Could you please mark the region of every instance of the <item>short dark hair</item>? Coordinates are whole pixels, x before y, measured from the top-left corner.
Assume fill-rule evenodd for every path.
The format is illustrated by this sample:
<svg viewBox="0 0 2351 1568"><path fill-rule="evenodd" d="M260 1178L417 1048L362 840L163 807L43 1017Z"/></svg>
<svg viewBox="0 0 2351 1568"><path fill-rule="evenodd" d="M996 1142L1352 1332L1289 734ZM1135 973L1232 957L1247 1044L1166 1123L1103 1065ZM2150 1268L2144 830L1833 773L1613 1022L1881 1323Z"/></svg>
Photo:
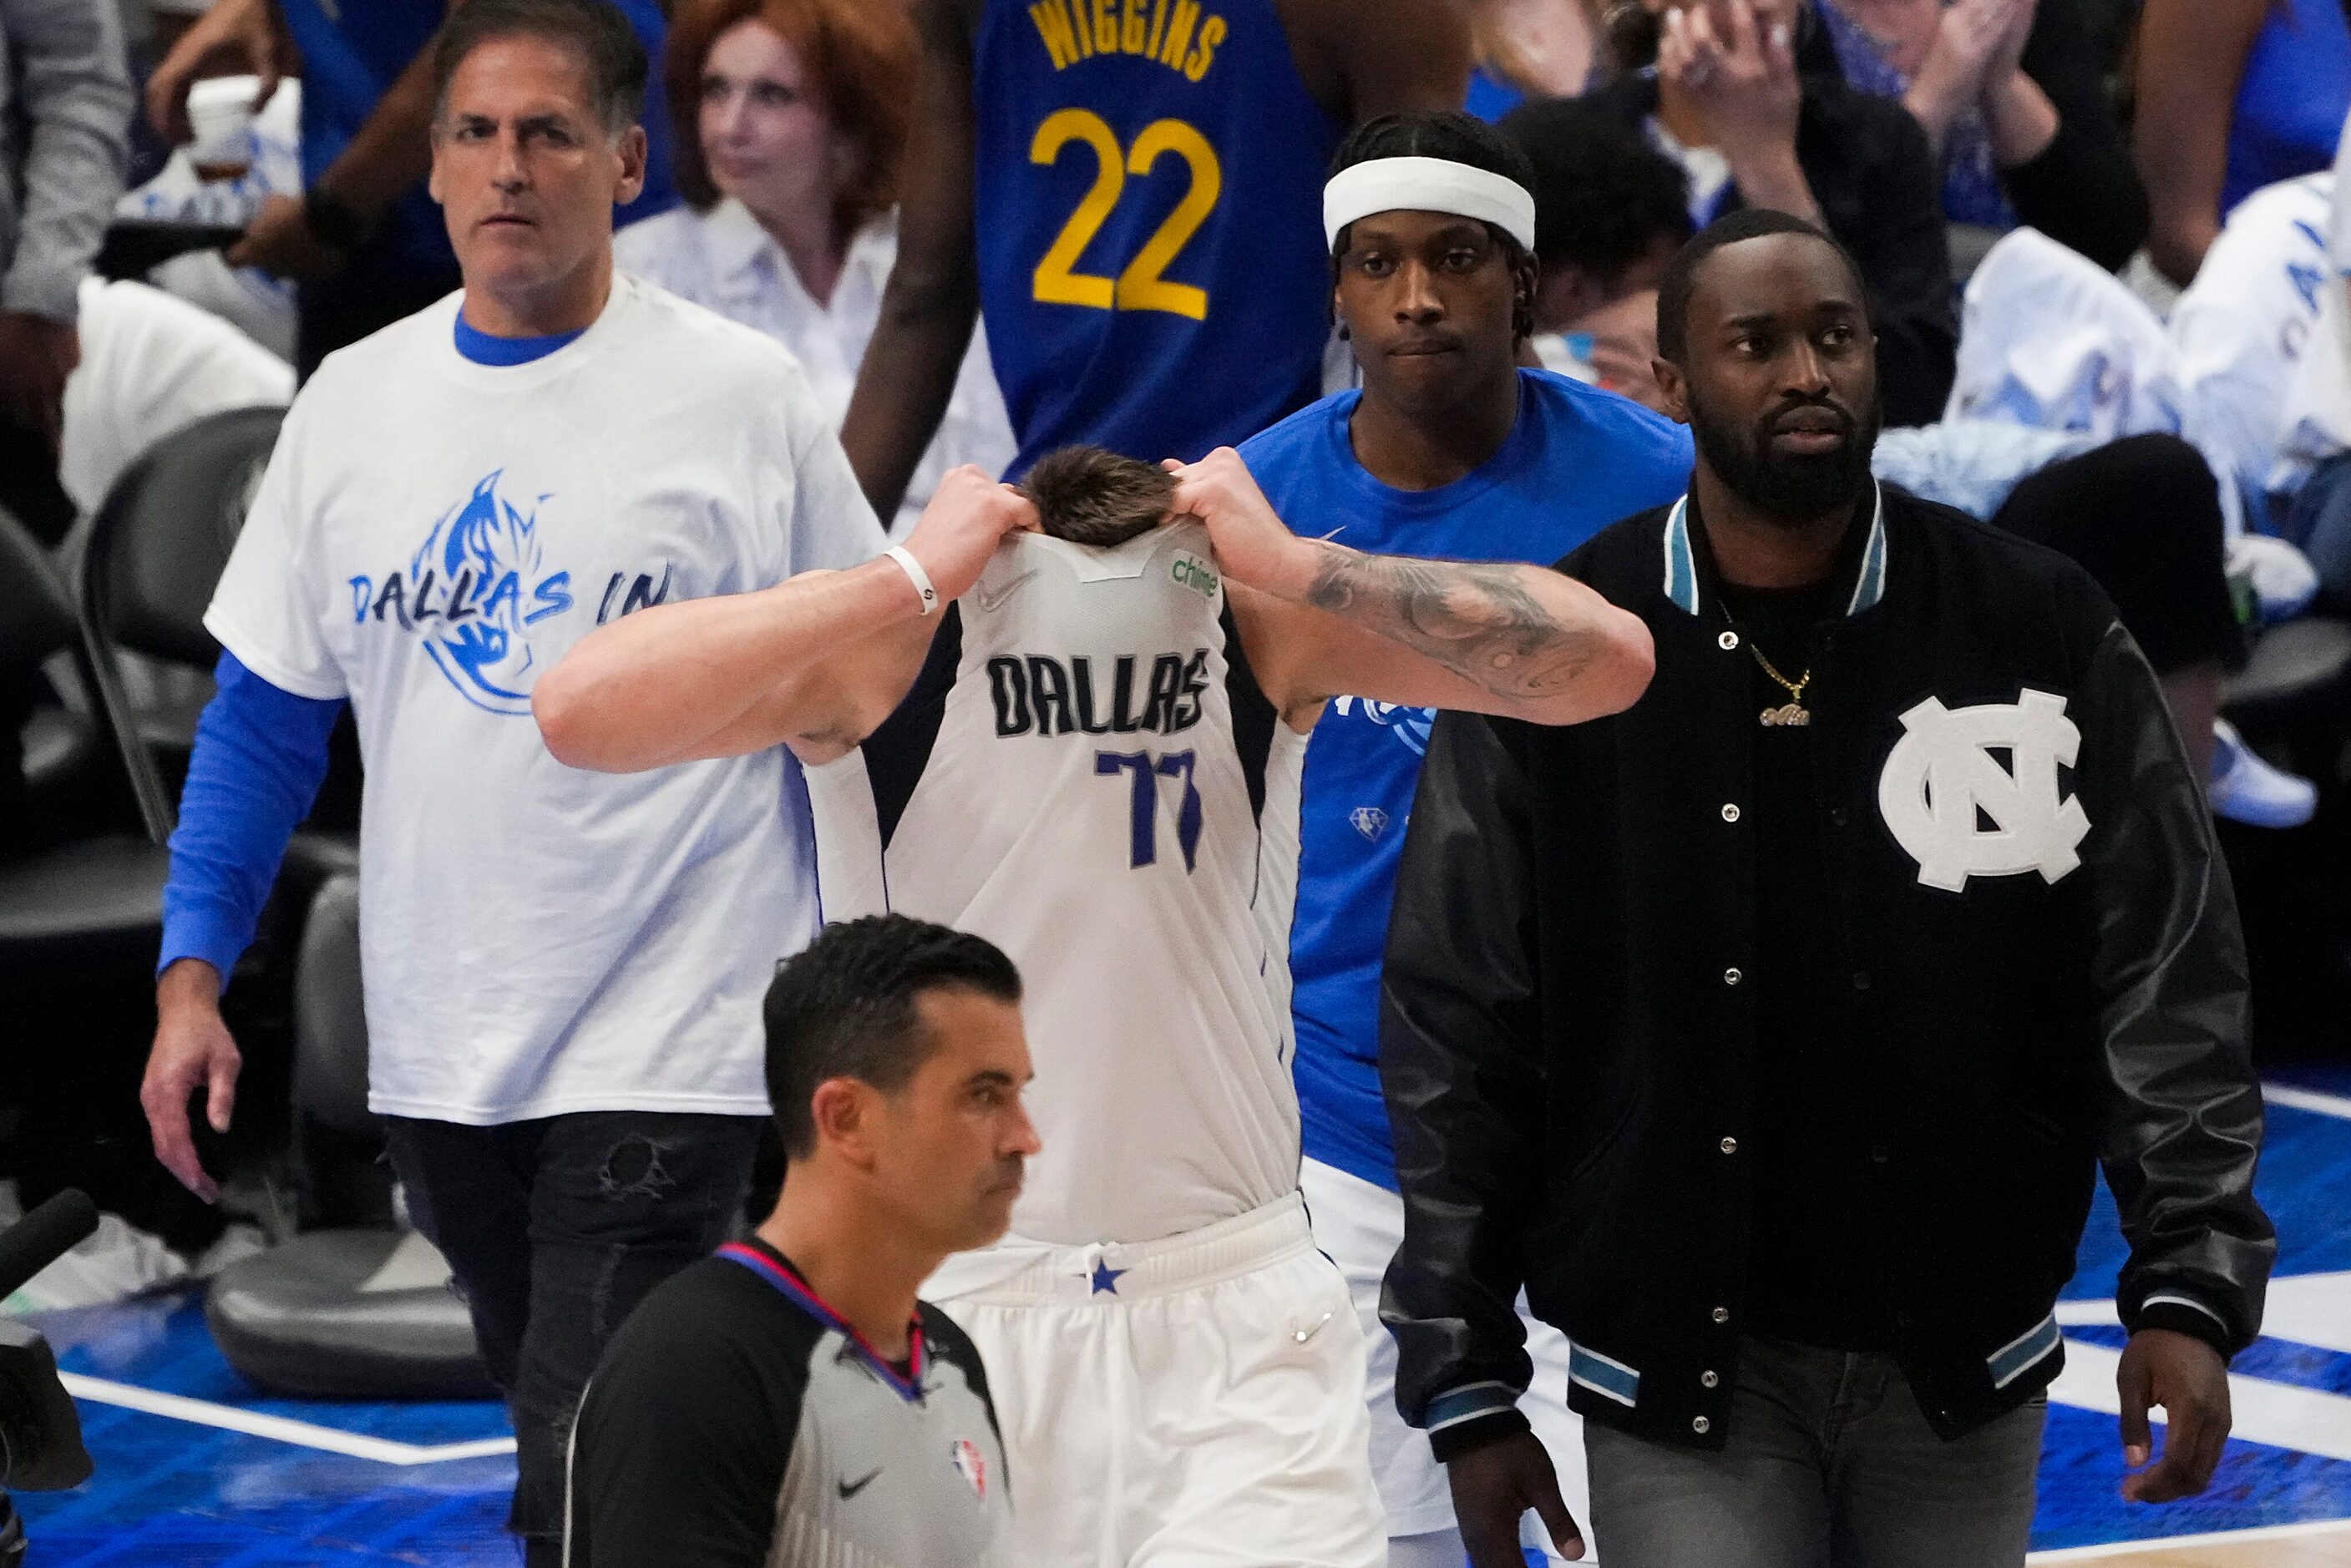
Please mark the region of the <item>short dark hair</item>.
<svg viewBox="0 0 2351 1568"><path fill-rule="evenodd" d="M1165 518L1174 497L1175 477L1155 465L1091 445L1074 445L1046 453L1029 471L1017 486L1038 509L1041 530L1050 536L1083 545L1104 546L1121 544L1159 524Z"/></svg>
<svg viewBox="0 0 2351 1568"><path fill-rule="evenodd" d="M1531 100L1501 119L1499 129L1527 154L1536 210L1536 255L1545 265L1570 264L1610 284L1664 239L1678 245L1692 234L1687 175L1681 166L1614 115L1584 99Z"/></svg>
<svg viewBox="0 0 2351 1568"><path fill-rule="evenodd" d="M920 995L939 988L962 988L1009 1004L1019 1002L1023 990L1016 967L1001 950L982 938L901 915L883 915L826 926L807 948L780 964L763 1001L767 1085L786 1154L801 1158L813 1151L817 1138L811 1103L814 1089L830 1078L853 1077L888 1093L904 1087L936 1046L915 1012Z"/></svg>
<svg viewBox="0 0 2351 1568"><path fill-rule="evenodd" d="M1457 162L1503 176L1531 192L1535 174L1521 147L1487 122L1458 110L1403 110L1383 114L1362 124L1343 140L1333 157L1325 179L1359 163L1391 158L1425 157ZM1506 264L1514 273L1531 254L1514 236L1489 221L1483 224L1501 249ZM1332 294L1336 296L1340 264L1353 226L1349 224L1333 236L1330 261ZM1515 336L1523 339L1533 332L1532 301L1521 300L1514 314Z"/></svg>
<svg viewBox="0 0 2351 1568"><path fill-rule="evenodd" d="M1866 283L1856 262L1845 247L1818 224L1772 208L1744 208L1719 218L1689 240L1671 260L1659 284L1656 327L1659 357L1679 364L1687 352L1687 317L1698 273L1704 262L1722 248L1747 241L1779 234L1803 235L1822 242L1836 254L1851 276L1865 314L1870 309Z"/></svg>
<svg viewBox="0 0 2351 1568"><path fill-rule="evenodd" d="M643 109L650 67L647 54L625 15L608 0L472 0L457 8L443 26L435 41L433 59L434 119L444 110L451 80L465 59L476 48L495 39L522 36L542 38L575 48L587 68L594 111L608 134L615 135L638 120Z"/></svg>

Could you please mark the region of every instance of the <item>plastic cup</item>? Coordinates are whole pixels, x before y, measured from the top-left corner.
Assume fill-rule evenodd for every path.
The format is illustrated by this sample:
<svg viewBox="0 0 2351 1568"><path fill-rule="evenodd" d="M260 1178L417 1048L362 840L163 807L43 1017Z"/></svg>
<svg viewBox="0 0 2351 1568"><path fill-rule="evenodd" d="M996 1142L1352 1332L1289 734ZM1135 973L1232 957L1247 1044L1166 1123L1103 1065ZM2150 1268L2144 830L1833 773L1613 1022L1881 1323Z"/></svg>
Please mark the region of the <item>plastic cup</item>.
<svg viewBox="0 0 2351 1568"><path fill-rule="evenodd" d="M259 80L251 75L202 79L191 85L187 103L187 115L193 134L189 152L198 176L209 182L242 178L253 161L253 100Z"/></svg>

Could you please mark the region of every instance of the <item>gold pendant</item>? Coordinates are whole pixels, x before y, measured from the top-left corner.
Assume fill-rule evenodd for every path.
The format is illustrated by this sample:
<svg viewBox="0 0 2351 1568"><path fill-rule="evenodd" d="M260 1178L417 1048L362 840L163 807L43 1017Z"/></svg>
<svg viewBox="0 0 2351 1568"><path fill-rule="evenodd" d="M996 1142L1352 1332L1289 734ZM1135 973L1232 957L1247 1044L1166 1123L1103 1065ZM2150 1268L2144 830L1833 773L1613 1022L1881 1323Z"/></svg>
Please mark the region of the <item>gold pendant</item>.
<svg viewBox="0 0 2351 1568"><path fill-rule="evenodd" d="M1760 723L1765 727L1796 727L1808 726L1811 721L1811 713L1797 701L1792 701L1780 707L1764 709L1760 715Z"/></svg>

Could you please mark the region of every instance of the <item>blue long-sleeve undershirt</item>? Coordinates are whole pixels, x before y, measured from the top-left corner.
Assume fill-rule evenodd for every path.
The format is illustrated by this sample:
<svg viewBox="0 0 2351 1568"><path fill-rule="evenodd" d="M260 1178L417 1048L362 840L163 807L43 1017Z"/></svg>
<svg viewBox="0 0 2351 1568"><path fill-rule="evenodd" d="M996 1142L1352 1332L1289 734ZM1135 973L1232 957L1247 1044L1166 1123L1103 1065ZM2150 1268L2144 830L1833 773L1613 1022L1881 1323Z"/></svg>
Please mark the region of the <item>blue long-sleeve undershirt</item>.
<svg viewBox="0 0 2351 1568"><path fill-rule="evenodd" d="M217 691L200 718L175 830L170 839L171 867L163 900L162 940L157 973L183 957L211 963L224 980L252 940L294 827L307 815L329 769L329 738L347 702L304 698L272 685L225 650L215 670Z"/></svg>

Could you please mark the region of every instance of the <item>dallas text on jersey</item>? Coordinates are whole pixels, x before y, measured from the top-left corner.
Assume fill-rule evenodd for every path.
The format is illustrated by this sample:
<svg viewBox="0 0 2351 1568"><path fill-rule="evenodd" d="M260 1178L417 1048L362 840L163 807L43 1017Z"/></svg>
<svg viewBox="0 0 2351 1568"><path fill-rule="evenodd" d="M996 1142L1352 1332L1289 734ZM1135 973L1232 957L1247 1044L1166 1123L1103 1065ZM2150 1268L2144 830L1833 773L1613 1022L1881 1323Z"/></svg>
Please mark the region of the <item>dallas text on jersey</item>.
<svg viewBox="0 0 2351 1568"><path fill-rule="evenodd" d="M1174 735L1200 722L1207 680L1208 650L1203 647L1189 654L1161 653L1153 659L1147 681L1138 688L1139 656L1121 655L1114 658L1106 699L1098 695L1094 661L1088 657L997 656L987 663L998 736L1123 733L1147 732Z"/></svg>

